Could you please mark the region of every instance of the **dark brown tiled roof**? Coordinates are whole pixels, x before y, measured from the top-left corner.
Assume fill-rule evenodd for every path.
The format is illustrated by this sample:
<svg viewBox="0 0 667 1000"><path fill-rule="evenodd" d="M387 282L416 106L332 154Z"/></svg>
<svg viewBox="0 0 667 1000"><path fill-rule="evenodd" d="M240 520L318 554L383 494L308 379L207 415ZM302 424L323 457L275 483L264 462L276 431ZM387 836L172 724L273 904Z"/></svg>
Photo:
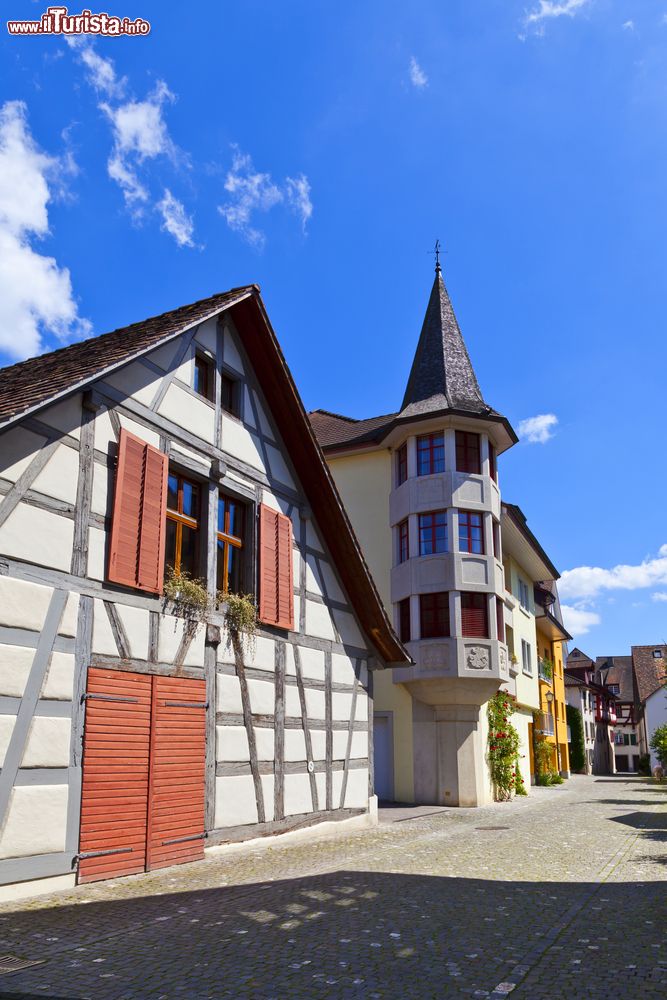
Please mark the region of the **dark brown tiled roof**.
<svg viewBox="0 0 667 1000"><path fill-rule="evenodd" d="M361 445L381 440L395 418L397 414L390 414L359 420L319 409L308 413L310 422L318 442L323 449L342 445L351 446Z"/></svg>
<svg viewBox="0 0 667 1000"><path fill-rule="evenodd" d="M599 656L596 658L595 669L603 672L606 685L619 685L619 694L615 697L624 702L634 702L634 696L632 656Z"/></svg>
<svg viewBox="0 0 667 1000"><path fill-rule="evenodd" d="M125 363L158 343L163 339L207 318L222 308L252 293L256 286L245 286L212 296L116 330L19 363L0 370L0 424L50 400L54 399L97 376L117 364Z"/></svg>
<svg viewBox="0 0 667 1000"><path fill-rule="evenodd" d="M660 644L652 646L631 646L632 659L637 685L639 700L642 704L663 685L667 679L667 646ZM656 649L662 651L662 658L657 658L652 655Z"/></svg>

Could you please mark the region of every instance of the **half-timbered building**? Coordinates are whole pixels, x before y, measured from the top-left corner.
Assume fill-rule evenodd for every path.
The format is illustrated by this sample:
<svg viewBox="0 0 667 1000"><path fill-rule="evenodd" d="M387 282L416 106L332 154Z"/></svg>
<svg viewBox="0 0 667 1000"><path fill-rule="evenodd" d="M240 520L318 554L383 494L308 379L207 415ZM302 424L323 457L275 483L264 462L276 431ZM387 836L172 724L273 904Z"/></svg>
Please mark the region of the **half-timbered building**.
<svg viewBox="0 0 667 1000"><path fill-rule="evenodd" d="M6 894L95 880L201 858L207 848L329 820L367 823L373 816L372 672L409 659L390 625L322 456L255 285L221 294L0 371L0 880ZM254 643L231 631L220 591L252 595L257 601L259 625ZM193 619L175 593L167 602L163 589L165 573L205 582L210 605Z"/></svg>

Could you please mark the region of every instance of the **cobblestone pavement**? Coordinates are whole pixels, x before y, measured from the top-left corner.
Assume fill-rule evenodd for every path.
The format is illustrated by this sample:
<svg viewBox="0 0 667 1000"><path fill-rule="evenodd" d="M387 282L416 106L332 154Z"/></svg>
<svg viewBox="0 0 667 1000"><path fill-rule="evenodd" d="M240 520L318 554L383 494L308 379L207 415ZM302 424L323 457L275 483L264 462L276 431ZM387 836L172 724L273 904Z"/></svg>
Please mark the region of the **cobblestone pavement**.
<svg viewBox="0 0 667 1000"><path fill-rule="evenodd" d="M530 798L477 810L450 810L410 817L341 839L265 847L158 872L77 888L66 893L0 906L0 952L44 960L43 964L0 977L0 996L111 999L140 998L429 998L500 998L513 991L512 1000L554 998L645 998L667 996L667 788L642 779L574 777L562 787L532 790Z"/></svg>

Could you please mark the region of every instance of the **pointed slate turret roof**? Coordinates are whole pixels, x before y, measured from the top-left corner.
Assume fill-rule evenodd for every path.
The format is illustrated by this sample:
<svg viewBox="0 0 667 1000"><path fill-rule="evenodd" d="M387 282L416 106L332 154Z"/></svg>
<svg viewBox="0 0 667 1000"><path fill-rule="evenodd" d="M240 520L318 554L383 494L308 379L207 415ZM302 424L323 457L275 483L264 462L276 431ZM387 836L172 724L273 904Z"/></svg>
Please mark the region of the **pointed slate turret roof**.
<svg viewBox="0 0 667 1000"><path fill-rule="evenodd" d="M438 265L417 348L401 408L402 417L446 409L469 410L474 413L489 413L490 409L484 400L467 351L440 269Z"/></svg>

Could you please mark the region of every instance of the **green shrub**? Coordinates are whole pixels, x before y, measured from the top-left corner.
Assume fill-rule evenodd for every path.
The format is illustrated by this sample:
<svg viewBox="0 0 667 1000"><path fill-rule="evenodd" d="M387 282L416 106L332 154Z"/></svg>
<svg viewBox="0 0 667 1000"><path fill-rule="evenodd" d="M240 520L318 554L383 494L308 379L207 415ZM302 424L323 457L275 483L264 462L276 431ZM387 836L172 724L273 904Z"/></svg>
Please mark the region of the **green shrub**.
<svg viewBox="0 0 667 1000"><path fill-rule="evenodd" d="M569 748L570 767L572 771L577 772L584 771L586 763L584 730L582 714L580 710L573 706L567 704L566 708L567 722L571 731L571 742Z"/></svg>
<svg viewBox="0 0 667 1000"><path fill-rule="evenodd" d="M653 750L663 768L667 768L667 723L657 728L651 736L649 743L651 750Z"/></svg>
<svg viewBox="0 0 667 1000"><path fill-rule="evenodd" d="M638 763L637 772L640 776L651 776L650 755L648 754L644 754L639 757Z"/></svg>
<svg viewBox="0 0 667 1000"><path fill-rule="evenodd" d="M517 777L520 741L518 732L510 721L513 706L511 697L505 691L500 691L488 702L487 713L489 726L487 758L494 787L496 801L506 801L510 799L513 792L517 791ZM525 794L525 790L517 794Z"/></svg>

